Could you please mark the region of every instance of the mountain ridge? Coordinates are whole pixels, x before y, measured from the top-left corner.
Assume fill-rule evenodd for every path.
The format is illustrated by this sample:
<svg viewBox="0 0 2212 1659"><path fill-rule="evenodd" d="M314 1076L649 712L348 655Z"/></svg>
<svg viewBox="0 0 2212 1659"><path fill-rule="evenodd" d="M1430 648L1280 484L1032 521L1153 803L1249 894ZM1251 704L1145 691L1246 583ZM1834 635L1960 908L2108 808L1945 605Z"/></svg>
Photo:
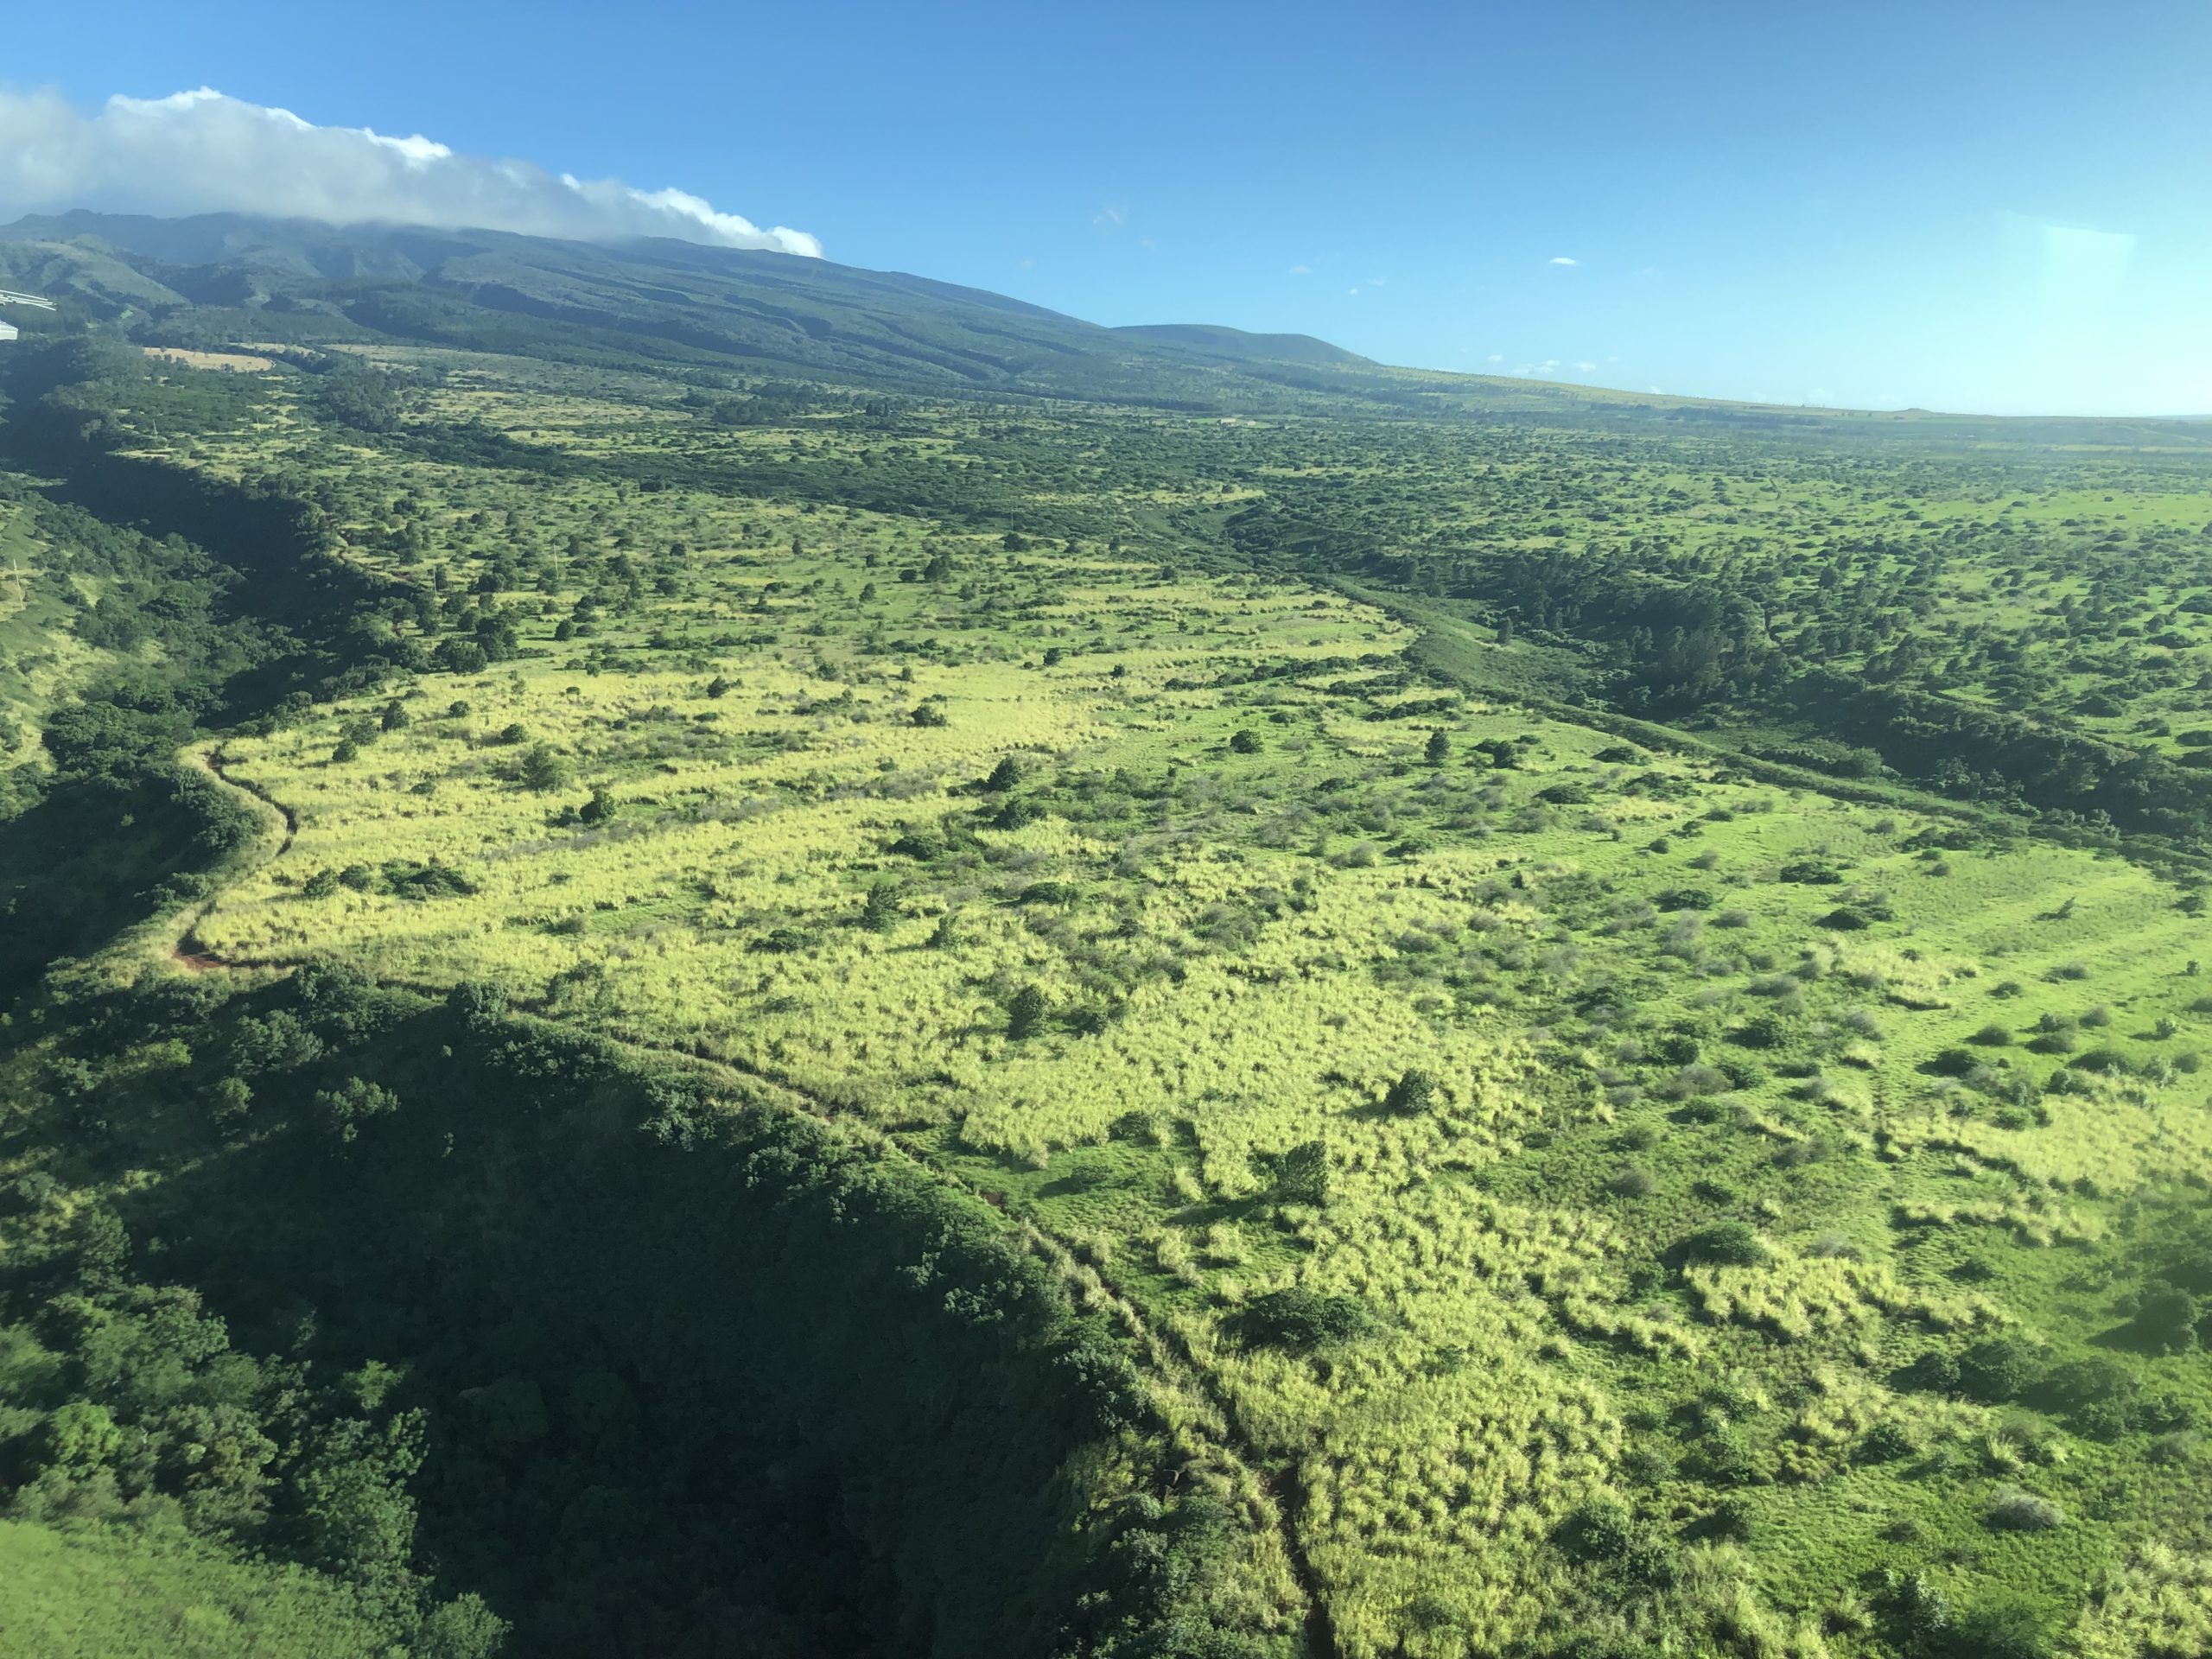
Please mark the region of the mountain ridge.
<svg viewBox="0 0 2212 1659"><path fill-rule="evenodd" d="M214 214L174 219L74 210L0 226L0 270L156 343L194 344L156 334L231 330L251 316L264 333L305 339L359 332L493 349L534 322L668 355L731 359L766 371L850 375L874 383L963 385L1074 395L1209 402L1208 379L1322 368L1379 369L1357 355L1303 335L1263 335L1204 323L1110 328L1002 295L903 272L877 271L780 253L645 238L614 244L573 242L489 231L444 231L397 225L327 226L315 221Z"/></svg>

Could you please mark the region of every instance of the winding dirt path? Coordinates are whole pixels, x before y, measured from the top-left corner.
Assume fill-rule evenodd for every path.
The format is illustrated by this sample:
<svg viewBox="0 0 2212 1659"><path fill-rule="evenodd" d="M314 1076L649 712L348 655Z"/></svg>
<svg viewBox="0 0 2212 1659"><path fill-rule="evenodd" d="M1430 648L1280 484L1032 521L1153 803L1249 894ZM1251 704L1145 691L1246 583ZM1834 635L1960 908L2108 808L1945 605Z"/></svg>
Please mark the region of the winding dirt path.
<svg viewBox="0 0 2212 1659"><path fill-rule="evenodd" d="M249 798L276 815L283 829L273 847L264 845L266 838L225 874L231 880L281 857L293 844L300 828L296 812L257 785L230 774L227 751L219 741L210 747L188 748L181 757L184 762L210 774L219 783ZM207 949L199 938L199 928L222 895L219 890L189 912L169 952L170 962L187 973L201 974L228 969L282 967L283 963L229 960Z"/></svg>

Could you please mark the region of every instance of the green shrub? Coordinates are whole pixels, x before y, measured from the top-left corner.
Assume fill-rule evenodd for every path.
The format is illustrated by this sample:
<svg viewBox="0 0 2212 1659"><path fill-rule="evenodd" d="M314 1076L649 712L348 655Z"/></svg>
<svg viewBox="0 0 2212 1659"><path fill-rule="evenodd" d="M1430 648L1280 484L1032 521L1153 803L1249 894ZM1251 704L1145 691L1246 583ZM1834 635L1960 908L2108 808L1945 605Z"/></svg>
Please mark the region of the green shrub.
<svg viewBox="0 0 2212 1659"><path fill-rule="evenodd" d="M2037 1358L2034 1351L2021 1338L2010 1335L1999 1335L1977 1341L1959 1357L1959 1387L1970 1396L1993 1404L2017 1399L2036 1377Z"/></svg>
<svg viewBox="0 0 2212 1659"><path fill-rule="evenodd" d="M569 771L567 762L546 743L539 742L531 746L524 757L518 775L524 787L536 792L547 792L563 786L568 780Z"/></svg>
<svg viewBox="0 0 2212 1659"><path fill-rule="evenodd" d="M1410 1114L1425 1110L1433 1103L1439 1091L1439 1082L1433 1074L1424 1069L1412 1068L1402 1074L1388 1089L1383 1103L1384 1109L1392 1113Z"/></svg>
<svg viewBox="0 0 2212 1659"><path fill-rule="evenodd" d="M2032 1604L2017 1597L2005 1597L1978 1604L1955 1620L1942 1647L1948 1659L2050 1659L2057 1651L2047 1614Z"/></svg>
<svg viewBox="0 0 2212 1659"><path fill-rule="evenodd" d="M2093 1050L2080 1055L2069 1063L2075 1070L2094 1075L2126 1074L2131 1069L2130 1063L2125 1055L2114 1049L2105 1047Z"/></svg>
<svg viewBox="0 0 2212 1659"><path fill-rule="evenodd" d="M1330 1196L1331 1166L1325 1143L1318 1138L1294 1146L1281 1153L1262 1153L1254 1160L1269 1178L1272 1197L1278 1202L1325 1206Z"/></svg>
<svg viewBox="0 0 2212 1659"><path fill-rule="evenodd" d="M1736 1220L1727 1220L1714 1224L1687 1237L1679 1248L1685 1259L1695 1262L1748 1267L1764 1265L1771 1258L1767 1247L1750 1224Z"/></svg>
<svg viewBox="0 0 2212 1659"><path fill-rule="evenodd" d="M1633 1515L1626 1504L1610 1496L1598 1496L1585 1501L1565 1516L1554 1529L1554 1541L1572 1559L1585 1562L1615 1561L1625 1554L1636 1540L1637 1529Z"/></svg>
<svg viewBox="0 0 2212 1659"><path fill-rule="evenodd" d="M1259 1296L1236 1314L1229 1323L1237 1338L1248 1345L1302 1352L1355 1339L1372 1329L1376 1321L1366 1303L1357 1297L1322 1294L1304 1287L1294 1287Z"/></svg>
<svg viewBox="0 0 2212 1659"><path fill-rule="evenodd" d="M1857 1456L1860 1461L1870 1463L1895 1462L1915 1455L1919 1451L1915 1439L1904 1426L1891 1419L1883 1419L1873 1424L1860 1439L1857 1447Z"/></svg>
<svg viewBox="0 0 2212 1659"><path fill-rule="evenodd" d="M1922 1568L1903 1573L1892 1568L1886 1571L1886 1598L1907 1638L1916 1647L1937 1655L1946 1650L1941 1644L1955 1639L1955 1620L1948 1598L1940 1584Z"/></svg>
<svg viewBox="0 0 2212 1659"><path fill-rule="evenodd" d="M1756 1049L1772 1049L1785 1046L1790 1039L1792 1027L1785 1016L1767 1010L1751 1016L1732 1035L1732 1040L1742 1046Z"/></svg>
<svg viewBox="0 0 2212 1659"><path fill-rule="evenodd" d="M2017 1488L2005 1488L1993 1496L1984 1513L1985 1523L1993 1529L2016 1531L2044 1531L2063 1526L2067 1518L2062 1507L2053 1501Z"/></svg>
<svg viewBox="0 0 2212 1659"><path fill-rule="evenodd" d="M1732 1496L1722 1498L1707 1516L1704 1529L1709 1536L1742 1542L1751 1539L1757 1525L1757 1514L1752 1505L1742 1497Z"/></svg>

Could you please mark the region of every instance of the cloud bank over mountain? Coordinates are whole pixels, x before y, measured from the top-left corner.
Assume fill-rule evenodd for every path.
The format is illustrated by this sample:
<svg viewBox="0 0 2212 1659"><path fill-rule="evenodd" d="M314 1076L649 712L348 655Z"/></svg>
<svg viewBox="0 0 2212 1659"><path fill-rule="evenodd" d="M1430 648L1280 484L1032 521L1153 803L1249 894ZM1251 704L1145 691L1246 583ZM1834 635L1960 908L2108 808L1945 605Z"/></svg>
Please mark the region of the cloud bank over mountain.
<svg viewBox="0 0 2212 1659"><path fill-rule="evenodd" d="M340 223L399 222L448 229L480 228L599 242L646 236L820 257L822 245L810 234L781 226L763 228L679 189L641 190L613 179L590 181L550 173L528 162L465 156L424 137L393 137L371 130L316 125L283 109L263 107L205 87L152 100L117 96L88 117L55 92L0 90L0 218L77 207L174 216L226 211Z"/></svg>

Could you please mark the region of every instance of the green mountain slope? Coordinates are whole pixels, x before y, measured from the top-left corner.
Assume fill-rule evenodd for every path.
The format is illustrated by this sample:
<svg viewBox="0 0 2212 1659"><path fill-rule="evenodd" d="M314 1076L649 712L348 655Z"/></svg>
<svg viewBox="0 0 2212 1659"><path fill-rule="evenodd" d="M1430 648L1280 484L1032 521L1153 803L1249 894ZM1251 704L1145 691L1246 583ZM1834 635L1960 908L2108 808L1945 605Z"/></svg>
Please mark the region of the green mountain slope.
<svg viewBox="0 0 2212 1659"><path fill-rule="evenodd" d="M215 332L306 340L390 335L472 348L713 362L888 385L1000 387L1170 397L1195 387L1204 372L1183 352L979 289L771 253L655 240L608 247L481 232L444 232L397 226L336 227L219 215L176 221L75 213L22 220L0 232L0 273L79 302L94 315L135 325L147 340L194 345Z"/></svg>

